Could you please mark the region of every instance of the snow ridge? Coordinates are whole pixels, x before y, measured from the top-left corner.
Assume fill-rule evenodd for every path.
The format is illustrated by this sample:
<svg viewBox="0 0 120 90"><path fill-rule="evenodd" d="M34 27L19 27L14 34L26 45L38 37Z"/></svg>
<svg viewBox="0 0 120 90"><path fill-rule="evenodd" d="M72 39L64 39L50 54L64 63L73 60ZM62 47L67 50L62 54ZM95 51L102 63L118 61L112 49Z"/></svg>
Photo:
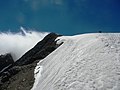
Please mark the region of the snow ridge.
<svg viewBox="0 0 120 90"><path fill-rule="evenodd" d="M58 43L64 42L61 46L52 53L41 62L39 63L37 67L42 65L42 71L38 73L39 77L38 78L36 74L35 80L37 80L37 81L33 87L32 90L120 90L120 33L105 33L99 34L95 33L97 34L86 34L74 36L64 36L57 38L59 39Z"/></svg>

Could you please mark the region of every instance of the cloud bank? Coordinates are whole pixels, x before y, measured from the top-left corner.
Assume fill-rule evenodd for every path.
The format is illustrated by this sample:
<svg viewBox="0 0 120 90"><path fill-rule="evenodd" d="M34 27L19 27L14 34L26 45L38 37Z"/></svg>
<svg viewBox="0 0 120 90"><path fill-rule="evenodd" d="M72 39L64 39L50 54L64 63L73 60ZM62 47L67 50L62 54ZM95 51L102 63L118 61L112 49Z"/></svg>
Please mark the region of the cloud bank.
<svg viewBox="0 0 120 90"><path fill-rule="evenodd" d="M42 40L48 33L46 32L38 32L30 30L25 30L22 26L20 29L21 31L17 33L8 32L6 33L2 33L1 31L0 36L0 55L2 54L11 53L12 56L15 61L19 59L22 55L30 49L35 46L35 44Z"/></svg>

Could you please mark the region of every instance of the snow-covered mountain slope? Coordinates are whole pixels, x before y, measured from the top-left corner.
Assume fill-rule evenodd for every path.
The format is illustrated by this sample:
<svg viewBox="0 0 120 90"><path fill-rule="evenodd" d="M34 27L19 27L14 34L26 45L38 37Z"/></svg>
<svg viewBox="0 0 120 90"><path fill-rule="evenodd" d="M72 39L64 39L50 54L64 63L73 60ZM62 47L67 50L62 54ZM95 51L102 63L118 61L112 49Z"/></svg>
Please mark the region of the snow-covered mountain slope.
<svg viewBox="0 0 120 90"><path fill-rule="evenodd" d="M33 87L32 90L120 90L120 34L118 33L109 33L101 34L97 33L99 34L86 34L74 36L63 36L58 38L58 43L64 42L61 46L48 56L41 62L38 63L35 70L35 82Z"/></svg>

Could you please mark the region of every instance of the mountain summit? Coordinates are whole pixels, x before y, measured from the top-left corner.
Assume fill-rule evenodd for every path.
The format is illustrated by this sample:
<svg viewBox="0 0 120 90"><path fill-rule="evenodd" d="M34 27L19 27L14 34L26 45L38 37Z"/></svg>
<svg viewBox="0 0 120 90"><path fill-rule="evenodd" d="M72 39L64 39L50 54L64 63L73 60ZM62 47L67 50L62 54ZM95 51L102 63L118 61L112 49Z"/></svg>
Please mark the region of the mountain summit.
<svg viewBox="0 0 120 90"><path fill-rule="evenodd" d="M120 34L118 33L97 33L95 34L87 34L72 36L65 36L59 37L56 39L58 44L62 43L63 41L63 44L53 52L37 64L37 65L34 72L35 74L35 82L33 87L32 90L120 90Z"/></svg>

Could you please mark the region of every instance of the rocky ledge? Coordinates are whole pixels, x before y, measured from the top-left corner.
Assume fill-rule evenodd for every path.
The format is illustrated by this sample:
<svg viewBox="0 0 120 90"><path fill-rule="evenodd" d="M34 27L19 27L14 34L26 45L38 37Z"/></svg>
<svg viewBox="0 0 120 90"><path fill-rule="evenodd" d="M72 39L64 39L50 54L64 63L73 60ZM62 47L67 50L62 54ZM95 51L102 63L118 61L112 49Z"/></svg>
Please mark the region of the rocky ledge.
<svg viewBox="0 0 120 90"><path fill-rule="evenodd" d="M1 55L0 56L0 72L1 72L7 67L13 64L14 62L13 58L12 58L11 54L7 53L9 54Z"/></svg>
<svg viewBox="0 0 120 90"><path fill-rule="evenodd" d="M47 35L43 40L39 42L30 50L23 55L20 59L15 62L11 61L13 60L12 57L10 56L8 57L11 57L11 59L8 64L3 67L5 68L4 70L1 63L0 66L1 64L0 68L1 72L0 73L0 90L30 90L32 88L34 81L34 69L38 61L39 61L44 58L57 48L61 45L56 44L56 41L55 41L57 37L62 36L54 33L51 33ZM4 58L6 62L7 60L8 62L8 59ZM0 59L1 61L1 57L4 57L2 56L0 56Z"/></svg>

